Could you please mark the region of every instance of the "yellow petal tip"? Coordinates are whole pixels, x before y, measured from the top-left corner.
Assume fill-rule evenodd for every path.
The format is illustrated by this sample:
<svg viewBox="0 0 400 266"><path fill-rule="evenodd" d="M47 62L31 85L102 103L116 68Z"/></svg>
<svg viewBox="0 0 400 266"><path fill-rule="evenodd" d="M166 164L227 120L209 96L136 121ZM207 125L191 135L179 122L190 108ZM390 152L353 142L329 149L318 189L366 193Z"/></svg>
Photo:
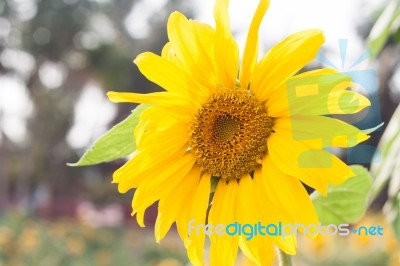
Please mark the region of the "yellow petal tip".
<svg viewBox="0 0 400 266"><path fill-rule="evenodd" d="M114 91L108 91L110 92L106 92L108 93L106 94L110 101L116 103L120 102L116 99L120 98L118 96L119 93Z"/></svg>

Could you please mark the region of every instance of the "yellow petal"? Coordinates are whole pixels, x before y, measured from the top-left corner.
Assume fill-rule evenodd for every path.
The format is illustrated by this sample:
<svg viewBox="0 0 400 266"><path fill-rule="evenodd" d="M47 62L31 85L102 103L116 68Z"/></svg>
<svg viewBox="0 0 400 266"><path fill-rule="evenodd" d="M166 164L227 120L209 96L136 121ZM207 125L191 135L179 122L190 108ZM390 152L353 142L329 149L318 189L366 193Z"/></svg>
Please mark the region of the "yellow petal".
<svg viewBox="0 0 400 266"><path fill-rule="evenodd" d="M269 137L267 142L269 154L271 157L273 163L283 172L299 179L306 184L320 192L321 194L326 195L328 184L340 184L350 177L355 175L353 171L344 163L334 155L324 150L312 150L303 142L293 140L291 135L283 132L278 133L274 133Z"/></svg>
<svg viewBox="0 0 400 266"><path fill-rule="evenodd" d="M262 189L269 199L286 212L293 222L299 223L305 225L314 224L318 224L318 218L311 200L306 190L299 180L285 174L276 167L269 156L265 156L262 166L262 175L255 175L254 180L258 188Z"/></svg>
<svg viewBox="0 0 400 266"><path fill-rule="evenodd" d="M144 148L136 150L131 159L113 174L113 182L118 184L118 189L120 193L124 193L130 189L137 187L141 183L154 175L161 174L166 164L168 166L172 163L181 159L186 149L188 138L188 134L181 134L187 130L183 129L181 125L177 124L167 130L160 132L150 132L145 135L143 143L145 144L152 143L152 145L146 145Z"/></svg>
<svg viewBox="0 0 400 266"><path fill-rule="evenodd" d="M360 94L346 89L354 86L349 76L330 69L321 69L300 74L291 78L278 90L274 93L266 103L268 112L270 116L276 117L298 115L313 115L336 114L351 114L356 113L370 105L369 100Z"/></svg>
<svg viewBox="0 0 400 266"><path fill-rule="evenodd" d="M238 73L239 61L239 53L237 44L234 39L230 30L230 26L228 10L229 0L216 0L214 8L214 15L216 26L215 53L215 61L217 62L219 79L225 88L233 89L236 85L236 81Z"/></svg>
<svg viewBox="0 0 400 266"><path fill-rule="evenodd" d="M216 34L214 29L207 24L196 21L189 20L189 24L196 38L198 48L200 57L193 63L200 67L207 69L206 75L208 76L198 75L197 70L193 68L192 75L197 75L204 86L212 86L209 91L214 91L217 87L220 82L217 73L217 65L215 60L214 51L215 38Z"/></svg>
<svg viewBox="0 0 400 266"><path fill-rule="evenodd" d="M258 189L249 175L241 177L239 184L237 203L237 220L242 226L246 224L254 225L262 221L262 213L271 207L260 203L265 203L261 198ZM240 238L239 244L241 249L246 256L259 265L271 265L274 257L273 254L272 241L271 237L265 236L253 236L250 240L249 236L243 235Z"/></svg>
<svg viewBox="0 0 400 266"><path fill-rule="evenodd" d="M161 56L166 59L170 61L172 60L169 60L171 55L175 55L174 54L172 51L172 44L169 42L167 42L162 49Z"/></svg>
<svg viewBox="0 0 400 266"><path fill-rule="evenodd" d="M162 49L161 56L167 60L172 63L176 66L182 68L182 67L179 61L176 56L176 54L172 46L171 42L167 42Z"/></svg>
<svg viewBox="0 0 400 266"><path fill-rule="evenodd" d="M155 83L169 92L186 97L190 97L196 99L202 95L195 94L198 90L196 84L190 80L182 70L172 63L164 58L154 54L150 52L146 52L137 56L137 57L134 61L137 66L142 74L149 80Z"/></svg>
<svg viewBox="0 0 400 266"><path fill-rule="evenodd" d="M139 122L135 129L134 134L136 142L137 147L139 148L142 139L146 139L142 136L149 136L149 132L159 132L167 130L179 124L182 129L185 128L182 132L182 134L186 134L186 137L189 136L188 128L188 124L192 121L193 117L196 113L196 109L194 107L190 112L186 107L172 106L168 107L164 106L157 106L153 105L145 109L140 116Z"/></svg>
<svg viewBox="0 0 400 266"><path fill-rule="evenodd" d="M199 182L201 171L198 166L194 166L191 170L171 191L167 196L160 199L158 206L158 214L155 226L155 233L156 241L159 242L162 240L171 227L172 223L176 221L180 213L185 211L188 206L193 195Z"/></svg>
<svg viewBox="0 0 400 266"><path fill-rule="evenodd" d="M210 91L216 89L217 85L214 60L211 52L214 39L214 32L211 27L210 27L198 22L189 21L184 15L178 12L173 12L169 18L167 27L169 39L173 50L180 65L196 83L204 85L197 88L190 88L193 90L197 89L198 93L202 93L204 95L208 95Z"/></svg>
<svg viewBox="0 0 400 266"><path fill-rule="evenodd" d="M314 77L326 77L323 79L318 79L318 82L313 82L318 84L318 85L327 83L327 87L332 84L332 79L326 78L331 74L339 74L339 71L329 68L325 68L323 69L319 69L306 72L296 75L288 80L286 83L284 83L280 89L276 90L267 103L267 108L269 115L275 117L288 116L293 115L290 108L294 105L294 100L291 98L289 103L287 83L293 79L299 78ZM343 75L342 74L343 80L350 82L350 77Z"/></svg>
<svg viewBox="0 0 400 266"><path fill-rule="evenodd" d="M218 183L215 192L209 216L209 223L215 225L221 224L226 225L236 222L236 204L238 185L236 180L231 180L227 185L225 180L221 179ZM230 236L226 234L220 236L216 234L210 235L211 245L210 252L211 262L211 266L219 266L224 265L229 266L234 264L236 258L238 246L238 235Z"/></svg>
<svg viewBox="0 0 400 266"><path fill-rule="evenodd" d="M167 42L164 46L162 50L161 56L173 64L177 67L181 69L185 73L189 76L191 72L186 70L189 67L185 66L185 63L183 62L178 58L174 48L171 42Z"/></svg>
<svg viewBox="0 0 400 266"><path fill-rule="evenodd" d="M258 57L258 51L259 47L258 40L258 33L261 22L269 6L270 2L269 0L260 0L260 1L254 16L248 33L243 55L243 57L240 69L240 81L242 88L247 89L250 79L256 65Z"/></svg>
<svg viewBox="0 0 400 266"><path fill-rule="evenodd" d="M288 215L283 212L281 206L278 205L269 200L269 198L265 196L255 183L255 181L248 175L241 178L239 184L237 206L237 219L240 224L256 224L260 222L264 225L283 223L283 224L293 222L288 219ZM270 241L277 245L282 250L287 253L292 255L296 254L296 249L297 243L294 234L283 238L280 236L273 236L269 235L259 236L265 240L260 239L253 242L250 240L245 240L252 242L250 243L246 242L241 244L246 246L248 252L249 252L253 255L248 258L254 258L258 261L263 260L264 253L262 254L263 250L257 247L257 242L261 242ZM266 257L271 259L271 254Z"/></svg>
<svg viewBox="0 0 400 266"><path fill-rule="evenodd" d="M186 212L186 217L184 225L187 229L189 224L192 220L199 224L205 224L207 211L209 205L210 189L210 174L204 174L201 178L196 190L192 196L192 200ZM188 240L186 245L188 256L190 260L193 265L204 265L204 261L203 257L205 237L204 230L200 230L198 235L193 231L189 232L190 236L189 239L186 235L182 236Z"/></svg>
<svg viewBox="0 0 400 266"><path fill-rule="evenodd" d="M168 136L175 134L179 136L183 140L189 141L189 122L182 119L178 119L167 113L161 114L162 113L157 114L152 112L151 117L147 119L146 116L150 113L145 110L140 117L140 121L136 128L135 127L134 135L138 145L137 144L138 149L145 149L152 148L148 146L153 146L153 149L156 148L154 144L155 141L161 141L168 142ZM155 108L154 112L160 111L163 109Z"/></svg>
<svg viewBox="0 0 400 266"><path fill-rule="evenodd" d="M251 89L259 101L266 101L279 89L284 85L287 80L295 74L315 57L320 47L324 41L323 33L319 30L305 30L291 35L272 48L264 57L256 67L251 82Z"/></svg>
<svg viewBox="0 0 400 266"><path fill-rule="evenodd" d="M195 160L191 154L186 154L182 159L178 161L173 164L164 166L164 171L157 175L151 176L153 177L140 185L135 192L132 203L132 215L139 211L146 209L156 201L166 196L188 173L194 164Z"/></svg>
<svg viewBox="0 0 400 266"><path fill-rule="evenodd" d="M176 105L181 106L193 106L194 103L196 107L196 103L190 102L190 100L186 98L182 98L181 96L167 92L159 92L143 94L138 93L122 92L118 92L110 91L106 94L110 100L115 103L121 103L126 102L133 103L156 104L166 106Z"/></svg>
<svg viewBox="0 0 400 266"><path fill-rule="evenodd" d="M290 112L292 115L297 114L319 115L324 114L353 114L358 112L366 107L370 106L370 101L364 96L356 92L347 90L347 89L355 86L350 77L343 73L322 74L316 71L303 73L294 77L287 82L289 96ZM295 95L299 93L301 95Z"/></svg>
<svg viewBox="0 0 400 266"><path fill-rule="evenodd" d="M164 120L169 118L172 119L177 122L179 121L184 122L188 122L193 118L192 116L197 112L194 110L188 114L183 112L188 111L178 106L174 107L154 106L155 105L151 106L150 106L143 111L140 117L141 120ZM192 109L194 109L193 106Z"/></svg>
<svg viewBox="0 0 400 266"><path fill-rule="evenodd" d="M262 236L256 236L249 240L245 240L244 237L240 237L239 244L240 248L245 255L247 257L253 262L257 265L262 266L266 265L270 265L274 262L275 256L274 251L274 247L271 240L266 237Z"/></svg>
<svg viewBox="0 0 400 266"><path fill-rule="evenodd" d="M341 74L340 71L337 70L332 68L323 68L321 69L317 69L308 71L295 75L294 78L314 77L322 76L326 75L335 74ZM346 77L348 77L347 74ZM349 80L351 79L346 79Z"/></svg>
<svg viewBox="0 0 400 266"><path fill-rule="evenodd" d="M146 209L146 208L142 209L141 209L136 212L136 217L137 223L138 223L140 227L145 227L144 221L144 217ZM134 215L132 212L132 216Z"/></svg>
<svg viewBox="0 0 400 266"><path fill-rule="evenodd" d="M370 137L357 128L344 122L333 118L322 116L292 116L290 117L283 117L276 119L273 127L275 132L278 134L281 132L291 134L293 139L299 141L307 141L307 143L317 149L329 147L352 147L369 138Z"/></svg>

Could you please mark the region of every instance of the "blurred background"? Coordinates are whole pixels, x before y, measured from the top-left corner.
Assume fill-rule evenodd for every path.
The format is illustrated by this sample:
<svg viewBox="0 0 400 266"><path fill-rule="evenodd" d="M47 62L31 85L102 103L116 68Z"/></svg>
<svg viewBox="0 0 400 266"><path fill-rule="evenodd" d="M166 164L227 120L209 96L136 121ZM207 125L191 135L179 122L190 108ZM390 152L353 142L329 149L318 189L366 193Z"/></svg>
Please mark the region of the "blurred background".
<svg viewBox="0 0 400 266"><path fill-rule="evenodd" d="M123 164L124 160L87 167L68 167L66 163L76 162L88 147L113 125L125 118L135 106L130 104L113 104L104 96L108 90L146 92L161 90L144 78L132 61L140 52L151 51L159 54L166 41L166 20L172 11L179 10L189 17L213 24L212 11L214 0L0 0L0 265L187 265L186 252L175 231L171 231L161 244L156 244L153 235L153 226L156 214L156 205L146 214L146 229L140 229L130 215L132 192L122 195L118 194L116 186L111 183L113 171ZM365 125L376 126L375 122L385 122L384 126L373 134L368 144L376 147L400 100L400 0L347 0L331 1L307 0L273 0L260 32L262 54L288 34L307 28L319 28L325 31L326 41L317 60L309 65L308 69L331 65L342 71L372 69L378 82L375 90L367 93L376 97L380 109ZM383 182L369 211L360 224L383 224L388 228L385 238L325 238L314 241L300 239L297 265L400 265L400 247L388 220L380 211L388 200L387 183ZM258 1L231 0L231 28L242 48L249 24ZM363 157L358 162L368 166L373 154L358 154ZM372 53L355 64L369 48ZM400 169L390 177L400 179ZM348 40L344 49L338 40ZM246 260L239 259L239 264L250 265ZM391 159L400 159L400 153Z"/></svg>

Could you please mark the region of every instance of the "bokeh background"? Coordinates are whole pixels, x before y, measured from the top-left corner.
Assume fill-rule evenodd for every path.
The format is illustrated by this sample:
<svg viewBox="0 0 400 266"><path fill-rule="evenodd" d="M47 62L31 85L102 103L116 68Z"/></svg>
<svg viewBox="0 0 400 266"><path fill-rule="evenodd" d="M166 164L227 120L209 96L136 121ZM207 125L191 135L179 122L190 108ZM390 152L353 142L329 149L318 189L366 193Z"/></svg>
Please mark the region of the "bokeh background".
<svg viewBox="0 0 400 266"><path fill-rule="evenodd" d="M115 185L111 184L112 172L123 164L124 160L85 167L68 167L65 163L76 162L88 147L114 124L124 119L135 106L131 104L114 104L108 101L105 95L108 90L148 92L161 89L144 79L132 61L140 52L149 51L159 53L166 40L166 21L171 11L178 10L190 17L213 24L212 12L213 0L0 0L0 265L187 265L184 247L173 229L159 245L153 239L153 226L156 214L156 205L146 215L146 229L140 229L130 215L130 203L133 192L119 196ZM368 144L376 146L400 99L400 49L398 43L400 36L400 15L393 21L387 36L380 36L377 21L382 21L389 4L400 6L397 0L345 0L331 1L309 0L273 0L260 31L262 53L290 33L307 28L319 28L325 30L326 40L321 53L340 69L346 71L367 49L378 33L381 42L369 57L358 65L356 69L375 69L379 83L375 94L379 96L380 112L378 118L386 124L372 136ZM301 239L295 265L400 265L400 247L381 209L387 198L385 188L372 203L369 211L360 224L381 224L388 228L385 238L323 238L315 240ZM242 48L248 27L258 1L232 0L230 9L232 29ZM338 43L340 39L347 39L346 56L341 55ZM311 69L323 66L327 61L316 60L306 68ZM368 167L372 154L363 157L363 163ZM245 260L240 258L238 264L251 265Z"/></svg>

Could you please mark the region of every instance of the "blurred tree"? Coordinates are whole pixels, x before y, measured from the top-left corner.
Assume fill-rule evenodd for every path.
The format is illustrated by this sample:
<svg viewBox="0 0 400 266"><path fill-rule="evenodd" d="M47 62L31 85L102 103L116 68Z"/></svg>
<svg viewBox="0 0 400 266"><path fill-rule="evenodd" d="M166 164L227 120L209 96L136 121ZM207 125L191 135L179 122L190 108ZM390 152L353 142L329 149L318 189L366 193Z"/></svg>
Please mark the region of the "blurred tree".
<svg viewBox="0 0 400 266"><path fill-rule="evenodd" d="M392 82L395 72L400 72L400 14L400 0L385 0L382 3L370 16L365 19L364 23L359 26L359 31L365 40L369 49L371 58L376 60L377 64L379 83L379 97L381 104L382 117L386 124L390 119L400 101L400 92L395 92L400 90L399 85Z"/></svg>
<svg viewBox="0 0 400 266"><path fill-rule="evenodd" d="M392 224L394 231L400 242L400 165L398 162L398 157L400 153L399 144L400 136L399 132L400 92L400 0L386 0L373 13L360 28L360 32L366 41L372 59L376 60L378 72L379 86L378 90L380 102L382 119L385 123L384 127L385 131L382 137L383 130L380 134L376 134L368 141L378 148L374 156L371 168L371 174L375 177L374 182L370 197L373 208L381 210L382 208L387 220Z"/></svg>
<svg viewBox="0 0 400 266"><path fill-rule="evenodd" d="M33 111L26 124L27 134L24 141L14 141L7 137L6 132L0 133L0 210L5 210L10 202L28 212L43 208L49 216L71 214L75 201L79 198L87 197L104 203L115 189L110 183L112 170L116 169L116 165L103 165L77 169L68 168L65 163L76 161L83 150L72 148L67 140L68 133L76 120L75 106L89 82L95 82L105 92L110 89L127 91L135 89L158 90L154 85L143 79L132 63L132 59L140 52L147 50L159 52L166 39L165 19L168 14L180 6L181 0L160 1L159 7L149 12L141 0L120 0L116 1L94 0L32 0L26 1L10 0L0 3L0 25L9 25L9 32L0 37L0 75L20 79L25 83ZM130 24L135 21L134 10L143 8L142 12L148 14L147 20L150 34L144 39L135 38L131 33L135 30L140 33L140 27L132 30ZM120 105L115 120L122 120L131 110L133 105ZM0 83L0 90L9 90L4 85ZM26 67L30 61L33 67ZM3 117L0 110L0 122Z"/></svg>

